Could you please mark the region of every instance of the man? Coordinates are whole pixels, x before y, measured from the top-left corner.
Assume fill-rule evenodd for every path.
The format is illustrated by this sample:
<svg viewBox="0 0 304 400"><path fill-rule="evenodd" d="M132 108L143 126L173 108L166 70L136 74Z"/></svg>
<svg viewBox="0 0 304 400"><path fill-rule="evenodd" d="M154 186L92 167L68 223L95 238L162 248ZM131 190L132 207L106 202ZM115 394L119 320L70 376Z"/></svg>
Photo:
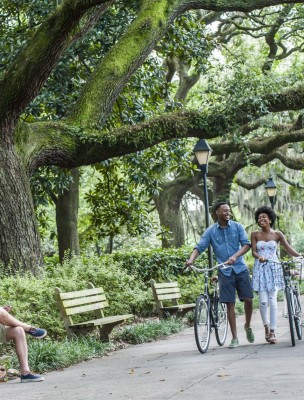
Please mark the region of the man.
<svg viewBox="0 0 304 400"><path fill-rule="evenodd" d="M27 324L21 322L9 314L11 307L9 306L5 306L2 308L0 308L0 343L4 343L11 340L15 342L15 347L17 356L19 361L21 373L21 383L44 381L44 377L40 375L31 373L29 368L28 361L28 350L26 338L26 334L27 334L37 339L41 339L47 335L47 332L43 329L38 328L34 328Z"/></svg>
<svg viewBox="0 0 304 400"><path fill-rule="evenodd" d="M235 308L235 291L237 291L239 299L244 302L245 316L245 323L244 328L246 332L247 339L250 343L254 343L254 335L250 325L253 310L252 303L253 293L248 269L244 261L243 255L249 251L250 247L250 243L244 228L240 223L230 220L230 208L227 202L220 202L215 206L215 210L218 221L207 229L202 236L199 243L194 249L190 257L186 262L186 266L191 266L198 256L203 252L211 245L218 263L224 263L231 266L226 269L219 269L218 275L220 294L220 302L227 304L227 315L232 335L232 339L229 348L235 348L239 346L237 334Z"/></svg>

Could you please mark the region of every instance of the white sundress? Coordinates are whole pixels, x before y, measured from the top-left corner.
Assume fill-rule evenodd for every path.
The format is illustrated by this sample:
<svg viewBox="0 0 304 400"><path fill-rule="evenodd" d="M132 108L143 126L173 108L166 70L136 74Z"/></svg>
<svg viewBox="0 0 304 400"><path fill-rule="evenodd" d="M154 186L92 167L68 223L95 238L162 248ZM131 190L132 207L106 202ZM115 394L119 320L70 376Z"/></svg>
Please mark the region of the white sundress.
<svg viewBox="0 0 304 400"><path fill-rule="evenodd" d="M252 286L254 291L266 291L270 292L271 291L280 290L284 288L283 272L281 266L281 265L269 262L267 263L260 263L256 258L255 260L253 269L252 280ZM268 242L262 241L257 241L257 250L258 254L266 258L279 261L277 254L277 242L273 240Z"/></svg>

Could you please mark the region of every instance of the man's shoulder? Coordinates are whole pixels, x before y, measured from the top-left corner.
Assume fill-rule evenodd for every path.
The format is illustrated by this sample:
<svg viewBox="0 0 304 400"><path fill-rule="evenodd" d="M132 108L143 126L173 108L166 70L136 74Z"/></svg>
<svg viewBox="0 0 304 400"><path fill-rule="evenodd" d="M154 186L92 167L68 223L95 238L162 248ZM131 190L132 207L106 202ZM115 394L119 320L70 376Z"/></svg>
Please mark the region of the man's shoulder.
<svg viewBox="0 0 304 400"><path fill-rule="evenodd" d="M210 225L208 229L211 230L218 228L219 225L218 222L213 223L212 225Z"/></svg>
<svg viewBox="0 0 304 400"><path fill-rule="evenodd" d="M244 227L241 223L236 221L230 220L230 223L234 226L235 226L239 227L244 228Z"/></svg>
<svg viewBox="0 0 304 400"><path fill-rule="evenodd" d="M216 230L218 226L218 225L217 221L216 223L214 223L207 228L204 233L205 235L208 234L209 234L209 235L214 233Z"/></svg>

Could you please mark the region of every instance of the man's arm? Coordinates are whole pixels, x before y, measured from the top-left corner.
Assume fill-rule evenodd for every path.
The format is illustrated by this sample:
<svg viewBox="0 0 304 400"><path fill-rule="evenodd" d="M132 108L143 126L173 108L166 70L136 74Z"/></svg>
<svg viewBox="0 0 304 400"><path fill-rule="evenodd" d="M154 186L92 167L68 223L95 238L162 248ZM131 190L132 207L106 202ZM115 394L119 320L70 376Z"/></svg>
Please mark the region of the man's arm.
<svg viewBox="0 0 304 400"><path fill-rule="evenodd" d="M210 244L210 226L203 234L199 242L191 254L189 259L186 261L185 265L188 266L194 263L194 262L198 257L198 256L206 250Z"/></svg>
<svg viewBox="0 0 304 400"><path fill-rule="evenodd" d="M193 264L199 255L199 253L197 249L195 248L191 254L188 260L186 260L185 266L187 267Z"/></svg>
<svg viewBox="0 0 304 400"><path fill-rule="evenodd" d="M235 263L238 257L239 257L243 255L249 251L250 247L250 245L249 244L245 244L241 249L232 256L230 256L226 263L229 265L231 265Z"/></svg>

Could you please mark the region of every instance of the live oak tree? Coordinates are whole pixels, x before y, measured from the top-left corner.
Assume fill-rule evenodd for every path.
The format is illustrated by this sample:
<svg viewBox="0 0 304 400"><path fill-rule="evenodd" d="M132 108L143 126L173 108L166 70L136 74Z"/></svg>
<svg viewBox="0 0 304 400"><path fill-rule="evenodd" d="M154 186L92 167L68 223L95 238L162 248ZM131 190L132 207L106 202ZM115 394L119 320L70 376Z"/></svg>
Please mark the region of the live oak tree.
<svg viewBox="0 0 304 400"><path fill-rule="evenodd" d="M78 98L70 105L69 112L54 122L46 114L44 120L27 121L24 113L29 104L38 96L47 80L65 52L74 41L82 37L116 1L110 0L66 0L52 6L49 12L37 25L30 20L31 35L15 58L9 60L2 70L0 81L0 259L6 267L10 262L15 267L21 266L34 272L43 264L42 254L29 181L31 173L40 167L51 165L70 169L90 164L143 149L170 138L195 136L209 138L221 135L226 129L227 121L223 118L190 110L161 115L153 120L133 126L123 126L114 130L105 129L113 105L131 76L144 61L164 35L176 17L190 9L202 9L216 11L249 11L283 3L277 0L236 0L232 1L180 0L146 0L124 2L137 10L133 21L121 37L95 67L90 79L86 81ZM286 94L269 99L269 108L286 107L283 98ZM304 107L300 89L289 101L295 109ZM0 7L8 22L14 9L10 2L3 1ZM295 2L285 0L284 4L291 4ZM19 15L20 22L25 16Z"/></svg>
<svg viewBox="0 0 304 400"><path fill-rule="evenodd" d="M206 24L217 21L219 26L213 35L216 40L228 47L227 51L232 54L231 59L235 58L235 69L241 71L243 59L248 63L252 52L254 60L251 64L251 69L247 66L245 85L241 81L242 77L240 72L233 72L238 77L233 85L225 83L225 95L229 99L219 98L223 109L242 103L245 109L246 96L249 100L247 86L251 87L251 102L256 101L256 107L268 112L267 99L256 92L255 81L262 79L251 74L251 70L256 74L260 64L263 74L269 73L275 61L281 61L296 52L302 52L303 45L297 26L303 16L302 6L287 5L278 10L265 10L248 13L201 13L200 17ZM259 167L275 159L280 160L287 167L292 165L297 169L302 169L303 161L301 157L297 157L294 163L294 157L288 157L286 143L293 141L303 141L301 117L293 124L276 124L269 118L265 120L261 119L253 123L255 116L251 114L251 124L247 125L248 119L244 117L244 126L240 117L234 129L230 126L234 138L227 129L224 140L209 143L214 150L209 167L208 179L213 183L210 193L209 205L216 200L229 200L232 185L239 171L250 164ZM198 175L194 177L185 173L162 183L159 198L155 199L160 216L161 223L171 234L171 238L164 238L163 247L178 246L184 244L184 235L181 214L181 201L186 192L195 190L199 194L199 188L198 184L201 180ZM183 72L179 82L180 86L178 93L187 93L193 84L197 82L199 74L192 65L192 75L188 74L191 66L191 59L177 56L170 57L170 77L178 70ZM250 50L249 55L247 49L241 44L242 52L237 56L236 45L227 46L232 40L241 35L247 35L255 39L259 38L267 44L266 49ZM288 80L282 76L282 68L277 75L272 73L274 81L285 81L291 86L297 82L296 74L296 67L289 63L289 67L294 78ZM242 186L253 189L265 182L265 179L253 181L251 176L250 183L242 182ZM216 98L220 82L219 75L215 74L216 78L214 86L207 89ZM206 85L200 84L196 89L197 93L206 91ZM201 100L203 105L207 103L206 98ZM208 70L206 79L210 80ZM281 110L273 108L274 113ZM187 90L180 89L185 86ZM236 42L242 43L242 39ZM227 140L229 134L231 139Z"/></svg>

